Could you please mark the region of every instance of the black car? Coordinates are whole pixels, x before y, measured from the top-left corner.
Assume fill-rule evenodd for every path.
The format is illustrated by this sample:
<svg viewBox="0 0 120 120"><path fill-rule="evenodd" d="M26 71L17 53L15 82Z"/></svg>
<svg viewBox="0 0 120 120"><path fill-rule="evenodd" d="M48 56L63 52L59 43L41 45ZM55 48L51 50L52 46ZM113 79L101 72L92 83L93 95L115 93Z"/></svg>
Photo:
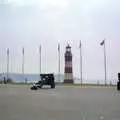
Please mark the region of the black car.
<svg viewBox="0 0 120 120"><path fill-rule="evenodd" d="M34 84L31 88L31 90L36 90L40 88L42 88L43 85L50 85L52 87L50 88L55 88L55 83L54 74L40 74L40 76L41 80Z"/></svg>

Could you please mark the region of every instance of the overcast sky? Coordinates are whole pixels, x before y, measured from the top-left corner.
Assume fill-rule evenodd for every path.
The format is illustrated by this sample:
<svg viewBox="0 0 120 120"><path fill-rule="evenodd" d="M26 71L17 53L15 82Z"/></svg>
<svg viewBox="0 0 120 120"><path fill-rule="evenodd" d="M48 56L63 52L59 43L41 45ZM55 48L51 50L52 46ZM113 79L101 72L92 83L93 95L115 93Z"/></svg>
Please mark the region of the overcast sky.
<svg viewBox="0 0 120 120"><path fill-rule="evenodd" d="M72 47L73 59L73 68L74 76L79 77L79 65L79 40L82 40L83 56L83 75L84 79L104 79L104 68L103 47L99 44L105 37L106 39L107 65L107 75L108 79L116 79L117 72L120 72L120 0L0 0L0 65L1 63L0 69L1 73L6 71L6 48L9 47L10 49L10 72L21 72L22 56L22 46L26 47L25 48L25 73L39 73L39 45L42 44L42 72L53 72L57 73L58 69L58 55L57 46L59 40L61 47L61 73L64 73L64 57L65 47L68 41Z"/></svg>

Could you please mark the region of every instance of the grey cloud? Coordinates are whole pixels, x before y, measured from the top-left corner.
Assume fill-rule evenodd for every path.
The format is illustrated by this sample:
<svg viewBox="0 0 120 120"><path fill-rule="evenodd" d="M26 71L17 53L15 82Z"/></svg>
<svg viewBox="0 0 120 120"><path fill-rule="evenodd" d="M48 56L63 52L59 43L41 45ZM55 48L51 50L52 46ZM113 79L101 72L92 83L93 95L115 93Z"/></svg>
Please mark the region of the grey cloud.
<svg viewBox="0 0 120 120"><path fill-rule="evenodd" d="M72 45L73 49L72 50L74 57L74 75L79 77L79 51L78 47L80 38L82 40L83 48L83 54L84 78L93 79L104 79L103 52L101 46L99 46L100 41L105 37L107 38L106 48L107 46L108 78L113 79L118 71L120 71L119 65L119 61L120 57L118 57L117 53L119 49L120 39L119 31L120 29L120 21L119 23L120 15L120 10L119 6L120 2L117 0L96 1L92 1L93 3L87 1L70 0L68 7L62 10L58 9L55 10L51 8L47 11L44 10L35 6L26 6L17 8L13 8L11 4L0 4L0 29L1 35L0 33L0 38L2 42L2 46L1 49L8 47L11 47L11 52L15 50L17 52L13 54L14 63L16 60L15 67L14 65L11 71L16 72L18 68L16 66L19 66L19 72L21 68L20 62L21 64L21 56L16 49L21 49L22 46L25 46L26 54L26 63L25 72L38 72L39 70L38 66L39 62L39 54L37 51L40 43L42 44L43 56L43 71L53 71L57 72L57 44L59 39L61 43L61 54L62 52L61 61L61 66L62 74L64 71L64 48L67 40L71 40ZM5 53L0 56L4 56ZM52 58L51 56L52 53ZM14 46L14 50L13 49ZM5 62L4 63L5 66Z"/></svg>

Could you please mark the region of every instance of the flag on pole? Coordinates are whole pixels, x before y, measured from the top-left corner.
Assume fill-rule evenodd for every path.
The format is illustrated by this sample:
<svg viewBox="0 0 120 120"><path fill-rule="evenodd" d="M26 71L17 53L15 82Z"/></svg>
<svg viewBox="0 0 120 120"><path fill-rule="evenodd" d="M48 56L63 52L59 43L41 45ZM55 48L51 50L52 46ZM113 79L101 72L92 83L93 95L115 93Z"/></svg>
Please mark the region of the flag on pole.
<svg viewBox="0 0 120 120"><path fill-rule="evenodd" d="M104 68L105 72L104 70L105 74L105 86L106 84L107 75L106 62L106 53L105 42L105 38L100 44L102 47L104 44Z"/></svg>
<svg viewBox="0 0 120 120"><path fill-rule="evenodd" d="M9 55L9 48L7 48L7 55Z"/></svg>
<svg viewBox="0 0 120 120"><path fill-rule="evenodd" d="M58 53L60 50L60 44L58 44Z"/></svg>
<svg viewBox="0 0 120 120"><path fill-rule="evenodd" d="M102 47L104 45L105 41L104 39L100 44Z"/></svg>

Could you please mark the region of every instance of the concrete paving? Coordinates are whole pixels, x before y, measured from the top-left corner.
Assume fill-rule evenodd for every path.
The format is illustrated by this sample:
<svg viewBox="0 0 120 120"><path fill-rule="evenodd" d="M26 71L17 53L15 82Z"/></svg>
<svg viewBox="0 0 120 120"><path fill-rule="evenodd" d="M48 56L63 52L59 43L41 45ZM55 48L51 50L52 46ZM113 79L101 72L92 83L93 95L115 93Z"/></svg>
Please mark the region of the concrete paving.
<svg viewBox="0 0 120 120"><path fill-rule="evenodd" d="M5 86L1 86L0 89L0 120L120 120L120 93L116 92L116 88L104 88L100 87L98 88L89 88L69 87L65 87L59 86L54 89L45 88L40 90L34 91L30 91L30 86L24 85L9 85Z"/></svg>

